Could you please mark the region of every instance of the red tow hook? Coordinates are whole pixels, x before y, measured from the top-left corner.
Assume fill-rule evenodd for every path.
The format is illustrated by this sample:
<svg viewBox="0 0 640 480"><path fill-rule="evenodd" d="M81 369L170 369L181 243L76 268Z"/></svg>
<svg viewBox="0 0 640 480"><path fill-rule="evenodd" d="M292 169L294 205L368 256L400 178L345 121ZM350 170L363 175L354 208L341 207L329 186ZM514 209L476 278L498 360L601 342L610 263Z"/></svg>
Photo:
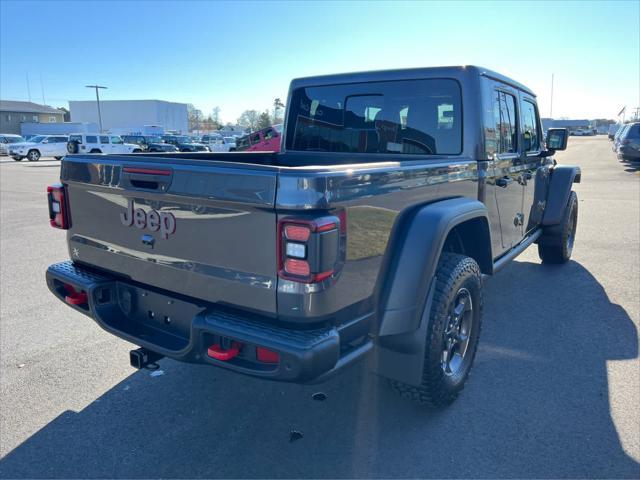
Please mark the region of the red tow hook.
<svg viewBox="0 0 640 480"><path fill-rule="evenodd" d="M66 283L64 286L68 293L65 297L65 302L72 305L82 305L87 303L88 299L86 292L80 292L76 291L74 287Z"/></svg>
<svg viewBox="0 0 640 480"><path fill-rule="evenodd" d="M211 345L208 349L207 354L211 357L221 361L228 361L234 358L239 354L242 344L234 341L231 346L228 350L223 350L219 344Z"/></svg>

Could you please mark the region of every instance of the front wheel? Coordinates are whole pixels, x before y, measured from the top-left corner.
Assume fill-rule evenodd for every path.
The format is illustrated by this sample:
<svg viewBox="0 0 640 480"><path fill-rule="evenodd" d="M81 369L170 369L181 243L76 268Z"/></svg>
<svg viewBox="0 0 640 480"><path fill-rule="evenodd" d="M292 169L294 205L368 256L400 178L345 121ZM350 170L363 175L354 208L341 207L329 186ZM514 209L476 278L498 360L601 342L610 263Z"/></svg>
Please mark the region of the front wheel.
<svg viewBox="0 0 640 480"><path fill-rule="evenodd" d="M576 235L578 211L578 201L576 192L572 191L568 200L562 220L560 224L549 227L547 231L543 232L543 236L538 244L538 250L539 256L543 263L554 264L562 264L567 262L571 257Z"/></svg>
<svg viewBox="0 0 640 480"><path fill-rule="evenodd" d="M39 151L37 150L30 150L27 155L28 160L32 162L35 162L39 160L41 155Z"/></svg>
<svg viewBox="0 0 640 480"><path fill-rule="evenodd" d="M478 264L471 258L463 255L444 252L441 256L435 276L435 290L428 322L426 344L422 381L419 387L392 380L391 385L398 393L419 403L434 406L446 406L453 402L463 388L468 377L476 354L481 327L483 302L481 274Z"/></svg>

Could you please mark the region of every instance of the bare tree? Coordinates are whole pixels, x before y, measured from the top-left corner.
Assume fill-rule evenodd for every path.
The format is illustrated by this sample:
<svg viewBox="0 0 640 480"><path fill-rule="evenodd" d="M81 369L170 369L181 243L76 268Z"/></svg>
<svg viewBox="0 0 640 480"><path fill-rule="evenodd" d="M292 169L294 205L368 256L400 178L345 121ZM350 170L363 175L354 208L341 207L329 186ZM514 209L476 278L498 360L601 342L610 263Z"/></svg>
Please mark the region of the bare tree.
<svg viewBox="0 0 640 480"><path fill-rule="evenodd" d="M240 116L237 121L238 125L251 129L252 131L258 129L259 122L260 116L259 112L255 110L245 110Z"/></svg>

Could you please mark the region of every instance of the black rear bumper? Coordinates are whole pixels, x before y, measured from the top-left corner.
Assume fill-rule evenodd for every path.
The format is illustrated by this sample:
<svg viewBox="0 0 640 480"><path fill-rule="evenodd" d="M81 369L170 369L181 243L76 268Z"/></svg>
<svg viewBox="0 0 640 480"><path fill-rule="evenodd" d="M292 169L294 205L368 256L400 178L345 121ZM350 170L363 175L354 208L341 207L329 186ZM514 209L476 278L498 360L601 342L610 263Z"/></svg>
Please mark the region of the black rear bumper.
<svg viewBox="0 0 640 480"><path fill-rule="evenodd" d="M373 347L369 335L371 315L358 318L337 327L327 327L310 330L287 328L273 324L272 320L248 313L241 314L192 299L124 280L73 262L68 261L49 266L46 275L47 284L52 293L73 308L92 318L105 330L119 337L159 354L180 361L215 365L251 375L280 381L307 382L323 380L364 356ZM208 355L208 349L212 344L225 345L238 341L242 345L239 356L223 362ZM262 363L256 357L256 347L263 347L279 354L278 363Z"/></svg>

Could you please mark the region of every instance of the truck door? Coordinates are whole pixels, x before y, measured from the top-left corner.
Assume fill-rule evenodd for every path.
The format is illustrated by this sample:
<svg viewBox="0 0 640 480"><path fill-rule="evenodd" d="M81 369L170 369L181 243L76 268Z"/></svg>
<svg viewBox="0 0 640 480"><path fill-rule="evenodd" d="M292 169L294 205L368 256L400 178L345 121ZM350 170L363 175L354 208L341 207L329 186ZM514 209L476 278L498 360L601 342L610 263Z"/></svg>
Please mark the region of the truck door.
<svg viewBox="0 0 640 480"><path fill-rule="evenodd" d="M524 232L528 232L538 226L541 220L544 207L548 178L548 170L544 165L544 158L539 157L542 150L541 125L535 99L525 94L521 94L520 110L521 114L521 126L523 149L523 155L522 160L524 168L520 180L524 189L523 207L524 221Z"/></svg>
<svg viewBox="0 0 640 480"><path fill-rule="evenodd" d="M494 165L495 194L500 218L503 252L520 242L523 236L523 188L521 184L521 178L524 168L520 152L518 129L517 94L513 89L500 87L494 90L494 96L493 107L496 133L497 149Z"/></svg>

